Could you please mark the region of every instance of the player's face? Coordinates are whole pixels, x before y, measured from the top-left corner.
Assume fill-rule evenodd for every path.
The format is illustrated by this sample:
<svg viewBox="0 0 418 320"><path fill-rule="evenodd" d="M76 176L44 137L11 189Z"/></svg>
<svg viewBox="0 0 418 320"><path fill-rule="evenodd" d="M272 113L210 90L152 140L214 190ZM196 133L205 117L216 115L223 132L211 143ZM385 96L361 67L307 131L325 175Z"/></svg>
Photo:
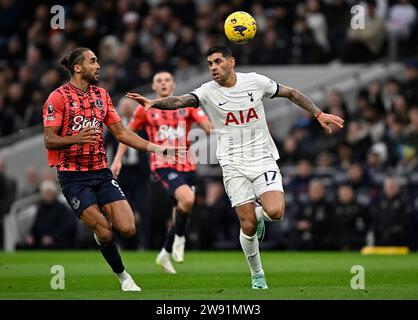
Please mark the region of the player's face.
<svg viewBox="0 0 418 320"><path fill-rule="evenodd" d="M221 84L225 83L233 73L233 71L235 64L235 59L232 57L225 57L220 53L217 52L207 57L208 65L210 71L213 79L218 83Z"/></svg>
<svg viewBox="0 0 418 320"><path fill-rule="evenodd" d="M80 64L80 68L81 78L91 84L95 84L98 83L100 66L97 58L93 52L89 50L90 51L86 51L82 54L84 55L84 59L82 63Z"/></svg>
<svg viewBox="0 0 418 320"><path fill-rule="evenodd" d="M163 98L166 97L173 95L173 94L175 87L175 83L173 78L171 74L167 72L160 72L155 75L153 79L152 88L156 93L158 96Z"/></svg>

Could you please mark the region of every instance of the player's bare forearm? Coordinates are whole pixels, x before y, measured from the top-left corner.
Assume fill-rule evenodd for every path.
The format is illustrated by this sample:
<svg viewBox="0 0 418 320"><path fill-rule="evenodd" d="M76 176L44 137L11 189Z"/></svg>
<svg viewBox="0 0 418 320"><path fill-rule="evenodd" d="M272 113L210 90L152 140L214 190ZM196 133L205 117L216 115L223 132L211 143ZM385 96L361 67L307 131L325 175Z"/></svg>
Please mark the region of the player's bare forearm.
<svg viewBox="0 0 418 320"><path fill-rule="evenodd" d="M287 98L305 110L313 114L313 115L317 115L321 110L307 97L302 93L296 89L282 85L280 85L280 87L279 91L277 95L279 97L285 97Z"/></svg>
<svg viewBox="0 0 418 320"><path fill-rule="evenodd" d="M70 147L75 144L97 143L99 137L101 133L95 129L91 127L86 127L80 130L79 132L69 136L59 136L58 133L61 127L45 127L44 130L44 139L45 147L49 150L61 150Z"/></svg>
<svg viewBox="0 0 418 320"><path fill-rule="evenodd" d="M343 128L344 123L343 119L335 115L324 113L311 101L303 94L299 91L295 89L281 85L277 96L281 97L285 97L287 98L302 108L311 113L312 113L319 122L323 128L327 130L329 133L333 133L333 129L330 125L330 123L340 128Z"/></svg>
<svg viewBox="0 0 418 320"><path fill-rule="evenodd" d="M127 150L128 146L122 143L119 143L119 144L116 155L115 156L114 161L122 161L123 157L125 154Z"/></svg>
<svg viewBox="0 0 418 320"><path fill-rule="evenodd" d="M150 142L140 137L135 133L125 128L124 128L120 134L116 136L119 142L123 144L131 147L136 149L140 151L147 151L147 147Z"/></svg>
<svg viewBox="0 0 418 320"><path fill-rule="evenodd" d="M212 132L210 131L214 129L214 128L211 122L209 121L205 121L200 124L200 125L203 130L204 130L206 134L210 134Z"/></svg>
<svg viewBox="0 0 418 320"><path fill-rule="evenodd" d="M136 149L140 151L146 151L155 152L157 145L154 144L140 137L132 131L124 127L120 122L109 125L109 129L117 140L121 143Z"/></svg>
<svg viewBox="0 0 418 320"><path fill-rule="evenodd" d="M45 128L44 137L44 142L46 149L51 150L62 150L67 148L70 147L76 143L74 136L66 136L62 137L57 135L54 131L53 128Z"/></svg>
<svg viewBox="0 0 418 320"><path fill-rule="evenodd" d="M44 137L44 140L46 149L51 150L61 150L66 149L70 147L75 144L75 143L72 136L66 136L64 137L49 135Z"/></svg>
<svg viewBox="0 0 418 320"><path fill-rule="evenodd" d="M165 110L173 110L181 108L190 107L196 107L199 105L198 104L195 97L194 96L190 94L185 94L187 95L177 96L171 96L153 101L153 103L152 107L155 108Z"/></svg>
<svg viewBox="0 0 418 320"><path fill-rule="evenodd" d="M115 156L114 161L122 161L123 157L125 154L128 148L127 144L119 143L117 151ZM127 129L131 131L133 131L132 128L128 127Z"/></svg>

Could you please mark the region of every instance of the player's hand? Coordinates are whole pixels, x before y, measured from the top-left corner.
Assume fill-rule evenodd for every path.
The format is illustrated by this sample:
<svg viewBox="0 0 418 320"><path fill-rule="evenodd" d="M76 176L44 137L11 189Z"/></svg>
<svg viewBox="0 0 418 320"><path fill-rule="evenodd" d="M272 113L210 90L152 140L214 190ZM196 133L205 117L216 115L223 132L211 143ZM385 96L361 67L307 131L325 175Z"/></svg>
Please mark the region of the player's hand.
<svg viewBox="0 0 418 320"><path fill-rule="evenodd" d="M111 169L112 174L115 179L117 179L120 173L122 167L122 163L123 162L115 160L117 161L113 161L113 162L110 169Z"/></svg>
<svg viewBox="0 0 418 320"><path fill-rule="evenodd" d="M155 153L160 156L166 157L167 159L173 161L174 163L178 163L181 164L186 162L187 152L187 148L184 146L176 146L178 147L172 146L167 146L159 145Z"/></svg>
<svg viewBox="0 0 418 320"><path fill-rule="evenodd" d="M86 127L79 131L78 135L74 135L77 144L96 143L97 143L99 138L101 134L101 132L96 130L95 128L90 127Z"/></svg>
<svg viewBox="0 0 418 320"><path fill-rule="evenodd" d="M137 93L128 93L127 92L126 97L134 100L143 106L145 109L146 110L150 109L153 105L153 100L151 100Z"/></svg>
<svg viewBox="0 0 418 320"><path fill-rule="evenodd" d="M343 119L339 117L334 115L321 112L317 117L317 118L320 123L322 127L328 131L328 133L332 133L334 131L333 130L329 125L329 124L333 124L338 127L341 128L343 128L344 124L344 120Z"/></svg>

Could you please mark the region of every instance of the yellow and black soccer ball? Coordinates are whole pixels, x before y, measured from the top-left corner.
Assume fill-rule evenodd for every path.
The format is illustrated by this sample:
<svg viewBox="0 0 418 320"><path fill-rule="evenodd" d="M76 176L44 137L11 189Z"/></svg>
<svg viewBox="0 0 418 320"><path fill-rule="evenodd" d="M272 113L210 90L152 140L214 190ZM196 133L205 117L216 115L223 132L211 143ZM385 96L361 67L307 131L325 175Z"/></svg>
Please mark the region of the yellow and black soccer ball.
<svg viewBox="0 0 418 320"><path fill-rule="evenodd" d="M257 29L256 21L249 13L242 11L238 11L229 15L225 21L224 27L224 31L227 38L232 42L238 44L244 44L249 42L255 36Z"/></svg>

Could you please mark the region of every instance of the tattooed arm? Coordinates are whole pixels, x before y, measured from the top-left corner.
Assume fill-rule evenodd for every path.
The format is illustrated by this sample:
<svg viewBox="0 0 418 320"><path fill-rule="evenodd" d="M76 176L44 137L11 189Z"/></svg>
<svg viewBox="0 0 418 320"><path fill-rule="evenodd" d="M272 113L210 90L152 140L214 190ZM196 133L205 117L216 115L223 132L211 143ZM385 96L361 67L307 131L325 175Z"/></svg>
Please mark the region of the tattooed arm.
<svg viewBox="0 0 418 320"><path fill-rule="evenodd" d="M333 124L341 128L343 127L344 120L337 116L330 114L323 113L311 100L302 93L296 89L282 85L281 84L278 93L273 97L285 97L305 110L309 112L315 116L320 123L322 127L328 130L331 134L332 130L329 124Z"/></svg>
<svg viewBox="0 0 418 320"><path fill-rule="evenodd" d="M278 92L275 97L285 97L289 99L291 101L312 114L316 116L317 114L321 112L321 110L307 97L302 93L296 89L282 85L280 85L280 88Z"/></svg>
<svg viewBox="0 0 418 320"><path fill-rule="evenodd" d="M173 110L181 108L190 107L198 107L198 101L196 97L191 94L187 94L180 96L171 96L164 98L155 100L151 100L144 97L136 93L126 93L126 97L130 98L143 105L147 111L150 107L165 110Z"/></svg>

